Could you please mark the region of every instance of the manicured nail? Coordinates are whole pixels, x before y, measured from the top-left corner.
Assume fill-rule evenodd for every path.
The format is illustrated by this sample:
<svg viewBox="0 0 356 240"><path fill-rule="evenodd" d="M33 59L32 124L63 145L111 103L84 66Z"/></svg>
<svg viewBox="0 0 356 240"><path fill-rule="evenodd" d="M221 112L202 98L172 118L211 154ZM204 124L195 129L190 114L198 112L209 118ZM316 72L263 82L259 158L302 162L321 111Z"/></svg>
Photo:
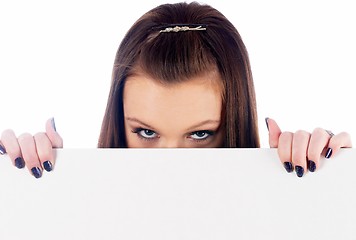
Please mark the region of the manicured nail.
<svg viewBox="0 0 356 240"><path fill-rule="evenodd" d="M25 167L25 163L23 159L20 157L19 157L15 159L15 166L20 169L24 168Z"/></svg>
<svg viewBox="0 0 356 240"><path fill-rule="evenodd" d="M7 152L6 151L5 148L1 145L0 146L0 154L3 155Z"/></svg>
<svg viewBox="0 0 356 240"><path fill-rule="evenodd" d="M302 177L304 173L304 171L303 167L299 166L295 166L295 170L298 177Z"/></svg>
<svg viewBox="0 0 356 240"><path fill-rule="evenodd" d="M288 173L292 172L293 170L293 166L291 162L284 162L284 167Z"/></svg>
<svg viewBox="0 0 356 240"><path fill-rule="evenodd" d="M332 149L330 148L328 148L326 153L325 158L330 158L332 154Z"/></svg>
<svg viewBox="0 0 356 240"><path fill-rule="evenodd" d="M267 117L266 116L265 120L267 127L267 128L269 132L269 127L268 122L269 118Z"/></svg>
<svg viewBox="0 0 356 240"><path fill-rule="evenodd" d="M53 129L57 132L55 124L54 118L52 118L51 121Z"/></svg>
<svg viewBox="0 0 356 240"><path fill-rule="evenodd" d="M43 165L44 169L48 172L52 171L52 163L49 161L47 161L43 163Z"/></svg>
<svg viewBox="0 0 356 240"><path fill-rule="evenodd" d="M40 178L42 176L42 172L40 168L36 167L33 167L31 170L32 173L35 178Z"/></svg>
<svg viewBox="0 0 356 240"><path fill-rule="evenodd" d="M310 172L314 172L316 169L316 165L314 161L308 160L307 163L308 169Z"/></svg>

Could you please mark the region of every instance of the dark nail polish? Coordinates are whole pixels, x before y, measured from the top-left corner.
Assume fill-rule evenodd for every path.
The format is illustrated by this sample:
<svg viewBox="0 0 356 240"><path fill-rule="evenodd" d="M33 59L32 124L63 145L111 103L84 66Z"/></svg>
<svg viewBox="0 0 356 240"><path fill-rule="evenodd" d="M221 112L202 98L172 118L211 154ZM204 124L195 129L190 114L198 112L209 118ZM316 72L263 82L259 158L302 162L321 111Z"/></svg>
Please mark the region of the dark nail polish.
<svg viewBox="0 0 356 240"><path fill-rule="evenodd" d="M3 155L7 152L6 151L5 148L1 145L0 146L0 154Z"/></svg>
<svg viewBox="0 0 356 240"><path fill-rule="evenodd" d="M303 167L299 166L295 166L295 170L298 177L302 177L304 173L304 171Z"/></svg>
<svg viewBox="0 0 356 240"><path fill-rule="evenodd" d="M330 158L332 154L332 149L330 148L328 148L326 153L325 158Z"/></svg>
<svg viewBox="0 0 356 240"><path fill-rule="evenodd" d="M51 121L53 129L57 132L54 119L53 117Z"/></svg>
<svg viewBox="0 0 356 240"><path fill-rule="evenodd" d="M15 166L20 169L24 168L25 167L25 163L23 159L20 157L19 157L15 159Z"/></svg>
<svg viewBox="0 0 356 240"><path fill-rule="evenodd" d="M266 117L265 120L268 131L269 131L268 119L270 118Z"/></svg>
<svg viewBox="0 0 356 240"><path fill-rule="evenodd" d="M308 169L310 172L314 172L316 169L316 165L314 161L308 160L307 163Z"/></svg>
<svg viewBox="0 0 356 240"><path fill-rule="evenodd" d="M293 171L293 167L292 163L288 162L284 162L284 167L288 173L292 172Z"/></svg>
<svg viewBox="0 0 356 240"><path fill-rule="evenodd" d="M32 173L35 178L40 178L42 176L42 172L40 168L36 167L33 167L31 170Z"/></svg>
<svg viewBox="0 0 356 240"><path fill-rule="evenodd" d="M47 161L43 163L43 165L44 169L48 172L52 171L52 163L49 161Z"/></svg>

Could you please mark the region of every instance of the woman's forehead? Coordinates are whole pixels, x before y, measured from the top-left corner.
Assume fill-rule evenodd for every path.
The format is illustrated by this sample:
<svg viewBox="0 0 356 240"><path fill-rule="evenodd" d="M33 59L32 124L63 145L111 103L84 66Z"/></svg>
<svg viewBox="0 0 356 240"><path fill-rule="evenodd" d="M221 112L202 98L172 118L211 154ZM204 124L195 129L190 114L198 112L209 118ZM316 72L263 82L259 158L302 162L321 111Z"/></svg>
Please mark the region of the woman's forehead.
<svg viewBox="0 0 356 240"><path fill-rule="evenodd" d="M159 93L168 97L173 95L182 95L182 97L187 94L200 94L201 98L207 91L210 94L218 95L222 95L223 91L222 89L223 87L222 80L219 73L216 71L210 71L190 78L186 78L178 81L170 82L158 79L153 78L147 74L141 73L136 73L129 76L126 80L124 90L124 98L131 97L135 97L143 94L152 92L155 93Z"/></svg>
<svg viewBox="0 0 356 240"><path fill-rule="evenodd" d="M126 117L138 117L146 119L152 119L152 116L158 116L169 121L173 118L177 121L203 121L207 119L215 119L219 120L221 116L222 100L220 84L220 79L212 79L214 74L201 75L179 83L164 85L146 75L136 75L128 77L124 90L124 112Z"/></svg>

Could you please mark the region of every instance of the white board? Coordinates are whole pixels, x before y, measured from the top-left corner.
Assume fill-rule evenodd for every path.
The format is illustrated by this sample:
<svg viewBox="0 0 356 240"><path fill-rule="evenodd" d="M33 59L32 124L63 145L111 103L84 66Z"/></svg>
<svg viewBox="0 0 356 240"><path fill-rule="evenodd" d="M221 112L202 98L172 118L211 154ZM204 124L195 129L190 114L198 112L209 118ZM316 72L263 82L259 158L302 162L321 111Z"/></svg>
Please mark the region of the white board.
<svg viewBox="0 0 356 240"><path fill-rule="evenodd" d="M331 159L322 159L321 168L313 173L307 173L300 179L293 173L287 173L280 163L275 149L62 149L57 151L57 163L53 172L43 174L42 178L36 179L28 173L26 169L19 170L13 167L7 156L0 156L0 239L8 240L37 239L96 239L160 239L164 240L213 239L339 239L356 239L356 176L354 172L356 168L356 149L343 149Z"/></svg>

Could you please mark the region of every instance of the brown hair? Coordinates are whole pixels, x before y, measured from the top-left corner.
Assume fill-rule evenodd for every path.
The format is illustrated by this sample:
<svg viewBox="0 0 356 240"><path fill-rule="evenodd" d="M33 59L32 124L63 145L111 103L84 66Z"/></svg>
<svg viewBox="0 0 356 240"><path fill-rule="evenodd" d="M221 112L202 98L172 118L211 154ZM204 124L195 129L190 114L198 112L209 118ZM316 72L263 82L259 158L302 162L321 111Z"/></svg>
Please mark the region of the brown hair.
<svg viewBox="0 0 356 240"><path fill-rule="evenodd" d="M138 68L163 83L174 83L214 69L218 70L222 80L224 104L223 109L222 124L225 128L225 139L223 147L231 147L250 148L259 147L259 141L255 94L248 54L244 44L238 32L231 22L217 10L208 5L207 6L194 2L190 3L164 4L149 11L136 21L127 33L120 45L116 54L113 70L111 87L97 147L106 148L127 147L125 133L124 123L123 92L126 78L132 74ZM160 31L170 26L197 26L197 24L207 28L203 31L195 31L160 33Z"/></svg>

